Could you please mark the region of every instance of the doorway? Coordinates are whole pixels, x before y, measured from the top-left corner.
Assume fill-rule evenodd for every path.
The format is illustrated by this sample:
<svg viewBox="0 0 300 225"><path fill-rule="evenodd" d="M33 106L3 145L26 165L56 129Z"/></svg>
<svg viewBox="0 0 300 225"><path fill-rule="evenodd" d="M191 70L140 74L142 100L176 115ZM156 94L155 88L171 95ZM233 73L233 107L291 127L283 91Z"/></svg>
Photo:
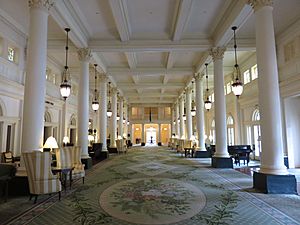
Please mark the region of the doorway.
<svg viewBox="0 0 300 225"><path fill-rule="evenodd" d="M146 132L146 143L152 145L156 144L156 129L152 127L151 127L147 129Z"/></svg>

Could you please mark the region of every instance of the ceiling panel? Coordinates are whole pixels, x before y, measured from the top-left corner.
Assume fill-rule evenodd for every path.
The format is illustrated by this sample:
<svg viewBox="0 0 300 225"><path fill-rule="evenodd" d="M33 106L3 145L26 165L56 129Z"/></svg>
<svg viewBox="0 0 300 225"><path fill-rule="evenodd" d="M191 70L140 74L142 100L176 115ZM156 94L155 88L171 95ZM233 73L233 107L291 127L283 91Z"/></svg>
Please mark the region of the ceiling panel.
<svg viewBox="0 0 300 225"><path fill-rule="evenodd" d="M124 53L106 52L105 52L101 54L104 61L108 67L124 67L128 68L127 58L126 57Z"/></svg>
<svg viewBox="0 0 300 225"><path fill-rule="evenodd" d="M83 16L84 16L89 27L89 31L90 29L92 33L92 39L101 39L105 40L110 39L116 40L114 39L119 39L119 35L114 20L108 0L89 0L87 5L87 1L77 0L76 0L78 7L81 11Z"/></svg>
<svg viewBox="0 0 300 225"><path fill-rule="evenodd" d="M132 35L133 38L145 38L149 39L149 35L151 35L151 40L154 37L170 37L170 34L172 26L173 19L178 0L156 0L152 1L146 0L127 0L127 4L129 15L129 19L131 27Z"/></svg>
<svg viewBox="0 0 300 225"><path fill-rule="evenodd" d="M191 67L197 65L197 64L200 60L202 53L196 52L179 52L181 53L177 53L176 61L175 62L174 67Z"/></svg>
<svg viewBox="0 0 300 225"><path fill-rule="evenodd" d="M165 67L165 65L167 57L167 53L162 52L138 52L137 54L136 52L137 60L137 66L140 67L149 67L153 66L158 67Z"/></svg>

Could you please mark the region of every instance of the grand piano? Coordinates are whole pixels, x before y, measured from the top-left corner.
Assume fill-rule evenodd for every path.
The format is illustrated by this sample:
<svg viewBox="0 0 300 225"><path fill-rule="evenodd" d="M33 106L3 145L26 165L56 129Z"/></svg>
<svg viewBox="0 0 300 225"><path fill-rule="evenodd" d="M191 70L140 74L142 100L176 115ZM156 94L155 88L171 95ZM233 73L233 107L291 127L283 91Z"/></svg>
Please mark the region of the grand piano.
<svg viewBox="0 0 300 225"><path fill-rule="evenodd" d="M233 146L228 146L228 151L230 155L234 160L234 162L236 165L240 165L240 160L243 160L245 166L246 163L248 167L248 165L250 160L250 154L252 151L251 146L249 145L231 145ZM207 150L213 155L215 151L215 145L210 145L210 146Z"/></svg>

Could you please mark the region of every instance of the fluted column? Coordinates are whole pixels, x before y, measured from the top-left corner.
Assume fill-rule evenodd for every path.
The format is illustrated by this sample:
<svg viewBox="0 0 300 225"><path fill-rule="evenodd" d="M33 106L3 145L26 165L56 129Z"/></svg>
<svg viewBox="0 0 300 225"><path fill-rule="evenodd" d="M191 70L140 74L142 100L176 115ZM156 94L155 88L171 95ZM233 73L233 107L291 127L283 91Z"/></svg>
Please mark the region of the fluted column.
<svg viewBox="0 0 300 225"><path fill-rule="evenodd" d="M161 142L161 125L159 122L158 127L158 138L157 143L160 142Z"/></svg>
<svg viewBox="0 0 300 225"><path fill-rule="evenodd" d="M175 112L174 105L171 109L171 135L172 139L174 137L172 136L175 132L175 123L174 125L175 119L175 115L174 110Z"/></svg>
<svg viewBox="0 0 300 225"><path fill-rule="evenodd" d="M67 102L66 100L63 104L62 111L62 125L61 130L60 141L61 147L63 144L63 139L66 135L67 137L67 118L66 120L67 112Z"/></svg>
<svg viewBox="0 0 300 225"><path fill-rule="evenodd" d="M214 107L215 107L216 138L216 151L214 157L229 158L227 147L226 116L226 104L224 92L224 84L223 63L223 59L225 48L218 47L212 49L210 53L213 59L214 67L214 89L215 103Z"/></svg>
<svg viewBox="0 0 300 225"><path fill-rule="evenodd" d="M88 134L89 112L89 62L91 58L91 50L87 48L83 48L78 50L78 58L80 62L80 72L78 90L78 94L77 115L78 119L77 132L77 145L81 147L81 157L84 158L89 158L88 151Z"/></svg>
<svg viewBox="0 0 300 225"><path fill-rule="evenodd" d="M123 123L123 136L124 134L127 140L128 127L127 125L128 117L128 109L127 104L124 103L124 115L125 123Z"/></svg>
<svg viewBox="0 0 300 225"><path fill-rule="evenodd" d="M192 127L192 123L191 106L191 98L192 88L190 87L189 86L186 90L186 118L187 134L187 139L190 140L191 140L193 132Z"/></svg>
<svg viewBox="0 0 300 225"><path fill-rule="evenodd" d="M236 98L234 102L235 116L236 119L235 124L235 143L233 144L237 145L241 145L242 143L241 137L242 138L241 132L241 128L242 126L241 122L240 107L238 98Z"/></svg>
<svg viewBox="0 0 300 225"><path fill-rule="evenodd" d="M180 128L179 113L179 101L177 101L175 107L175 133L177 137L177 138L181 138L180 132Z"/></svg>
<svg viewBox="0 0 300 225"><path fill-rule="evenodd" d="M99 130L100 136L100 143L102 143L102 151L107 151L107 145L106 141L107 137L107 83L108 79L103 73L99 78L100 82L100 86L99 90L100 98L99 102L100 106L99 108L100 124Z"/></svg>
<svg viewBox="0 0 300 225"><path fill-rule="evenodd" d="M50 0L45 0L35 1L31 0L29 3L29 25L27 67L25 80L23 116L22 121L22 138L21 151L24 152L40 150L43 146L44 117L45 103L46 78L47 48L48 17L50 9L54 2Z"/></svg>
<svg viewBox="0 0 300 225"><path fill-rule="evenodd" d="M253 8L255 13L256 42L257 60L259 76L258 80L259 96L260 118L262 145L261 163L260 172L268 174L287 174L287 170L284 164L284 160L282 134L281 107L278 76L278 69L276 55L276 50L274 30L272 10L273 12L273 1L269 0L258 0L254 1L249 1Z"/></svg>
<svg viewBox="0 0 300 225"><path fill-rule="evenodd" d="M144 124L142 124L142 130L141 134L142 132L141 142L144 143L145 143L145 131Z"/></svg>
<svg viewBox="0 0 300 225"><path fill-rule="evenodd" d="M123 115L124 109L123 110L124 99L121 95L119 98L119 116L120 118L118 123L119 127L119 134L123 139L123 130L124 132L123 125L123 117L124 119Z"/></svg>
<svg viewBox="0 0 300 225"><path fill-rule="evenodd" d="M178 138L183 139L185 138L185 126L184 128L185 123L183 118L184 110L184 98L182 95L179 100L179 110L180 126L180 135L182 135Z"/></svg>
<svg viewBox="0 0 300 225"><path fill-rule="evenodd" d="M117 119L116 121L117 113L117 92L118 92L116 88L113 88L112 91L112 109L111 126L111 144L110 142L111 147L115 148L116 147L117 131Z"/></svg>
<svg viewBox="0 0 300 225"><path fill-rule="evenodd" d="M205 131L204 112L203 92L203 79L204 75L199 73L197 74L195 74L195 86L196 108L196 120L198 139L198 146L200 151L204 151L206 150L205 145L205 139L204 135Z"/></svg>

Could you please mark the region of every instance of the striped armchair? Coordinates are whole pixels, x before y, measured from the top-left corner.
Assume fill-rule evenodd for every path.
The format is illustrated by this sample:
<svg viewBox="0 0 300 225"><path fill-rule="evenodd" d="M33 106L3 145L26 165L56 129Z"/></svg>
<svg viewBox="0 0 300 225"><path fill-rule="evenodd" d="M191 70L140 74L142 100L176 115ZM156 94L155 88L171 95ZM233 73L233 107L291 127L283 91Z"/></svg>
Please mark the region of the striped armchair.
<svg viewBox="0 0 300 225"><path fill-rule="evenodd" d="M35 199L34 203L36 203L38 195L59 192L59 200L61 197L61 192L62 188L61 183L58 177L52 174L51 167L51 157L50 152L45 152L36 151L32 152L21 153L24 160L28 178L29 183L30 195L30 200L35 195Z"/></svg>
<svg viewBox="0 0 300 225"><path fill-rule="evenodd" d="M127 152L126 144L124 143L124 139L117 139L116 142L117 148L117 152L120 153L122 152L125 153Z"/></svg>
<svg viewBox="0 0 300 225"><path fill-rule="evenodd" d="M72 178L76 179L78 178L82 178L84 184L85 171L84 168L84 164L81 163L81 147L64 147L62 148L56 149L56 153L57 167L63 167L61 168L68 167L74 167L73 171L72 172Z"/></svg>

